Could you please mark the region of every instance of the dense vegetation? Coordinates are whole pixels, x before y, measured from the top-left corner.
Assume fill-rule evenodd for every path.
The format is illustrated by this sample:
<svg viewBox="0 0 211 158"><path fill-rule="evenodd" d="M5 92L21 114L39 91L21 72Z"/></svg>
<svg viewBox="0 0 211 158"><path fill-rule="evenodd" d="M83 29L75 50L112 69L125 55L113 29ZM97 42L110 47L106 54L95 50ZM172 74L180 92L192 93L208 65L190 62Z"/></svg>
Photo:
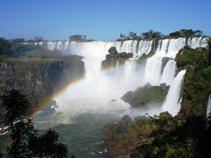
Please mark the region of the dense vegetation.
<svg viewBox="0 0 211 158"><path fill-rule="evenodd" d="M26 55L26 51L27 52L37 49L35 50L41 49L40 47L33 44L27 43L29 44L24 43L27 42L22 39L7 40L3 38L0 38L0 55L17 57L21 56Z"/></svg>
<svg viewBox="0 0 211 158"><path fill-rule="evenodd" d="M49 130L46 134L40 135L38 131L34 127L31 119L27 119L36 109L43 100L47 104L51 95L58 90L69 83L84 76L84 64L82 61L82 57L76 56L62 56L59 51L52 51L33 44L35 42L44 40L38 37L33 40L16 39L8 40L0 38L0 93L1 97L0 102L0 117L2 118L0 121L0 126L1 134L8 130L10 138L8 140L8 134L4 135L1 135L0 143L0 152L5 150L5 145L9 143L9 146L7 152L7 156L13 158L49 157L56 158L67 158L67 149L65 145L58 142L58 135L55 131ZM5 129L1 127L9 127Z"/></svg>
<svg viewBox="0 0 211 158"><path fill-rule="evenodd" d="M133 55L132 53L121 52L119 53L116 49L116 47L112 47L108 50L109 54L106 55L106 59L102 61L101 67L102 69L106 69L114 67L119 66L125 63L126 60L134 56Z"/></svg>
<svg viewBox="0 0 211 158"><path fill-rule="evenodd" d="M200 30L185 29L181 29L181 30L169 33L170 34L164 35L160 32L155 31L151 30L150 30L147 32L142 33L140 34L133 32L129 32L129 34L127 35L122 34L121 32L120 37L120 38L117 39L117 41L134 40L150 40L154 39L154 40L166 38L177 38L182 37L187 38L198 37L203 36L203 32Z"/></svg>
<svg viewBox="0 0 211 158"><path fill-rule="evenodd" d="M151 30L147 31L149 32L145 32L140 35L134 32L129 32L129 35L125 35L121 33L120 36L121 37L116 40L118 41L133 40L143 40L141 39L148 40L155 39L159 39L164 36L159 32Z"/></svg>
<svg viewBox="0 0 211 158"><path fill-rule="evenodd" d="M130 91L123 95L122 98L125 102L129 103L131 106L136 108L140 107L145 106L150 103L162 103L164 100L167 94L169 87L164 84L165 85L156 86L152 86L149 84L148 84L143 87L137 88L134 92Z"/></svg>
<svg viewBox="0 0 211 158"><path fill-rule="evenodd" d="M209 63L209 58L208 60L209 53L207 49L203 48L199 48L197 49L187 49L181 50L179 54L177 56L177 64L178 68L182 69L186 68L187 72L185 78L183 92L182 108L181 109L180 114L190 116L188 115L193 115L202 116L206 114L207 106L207 102L209 93L211 93L211 66Z"/></svg>
<svg viewBox="0 0 211 158"><path fill-rule="evenodd" d="M191 38L189 37L198 37L203 36L203 32L200 30L185 29L181 29L181 30L173 32L168 35L170 38L174 38L185 37L185 38L187 37Z"/></svg>
<svg viewBox="0 0 211 158"><path fill-rule="evenodd" d="M55 131L51 130L47 131L46 133L42 135L38 134L38 131L34 127L31 119L27 119L24 117L26 112L27 106L30 106L26 96L25 96L16 90L12 90L8 91L5 91L1 97L2 103L6 110L6 114L3 120L5 126L9 126L7 130L9 134L11 140L7 150L6 156L10 158L31 158L35 157L64 158L68 158L68 153L66 145L58 142L58 135Z"/></svg>
<svg viewBox="0 0 211 158"><path fill-rule="evenodd" d="M69 37L69 41L73 41L82 42L90 42L94 40L90 39L86 39L88 38L84 35L78 34L74 35L73 35Z"/></svg>
<svg viewBox="0 0 211 158"><path fill-rule="evenodd" d="M211 153L210 151L211 143L211 124L210 120L206 118L206 113L208 101L208 96L211 92L211 66L209 60L211 50L211 46L209 49L203 48L191 49L187 47L180 51L176 58L178 70L187 69L187 71L183 87L183 98L181 110L177 116L173 117L166 112L154 117L140 117L133 120L130 117L126 116L118 123L112 123L105 126L102 134L105 144L108 149L108 157L115 158L154 158L209 158Z"/></svg>

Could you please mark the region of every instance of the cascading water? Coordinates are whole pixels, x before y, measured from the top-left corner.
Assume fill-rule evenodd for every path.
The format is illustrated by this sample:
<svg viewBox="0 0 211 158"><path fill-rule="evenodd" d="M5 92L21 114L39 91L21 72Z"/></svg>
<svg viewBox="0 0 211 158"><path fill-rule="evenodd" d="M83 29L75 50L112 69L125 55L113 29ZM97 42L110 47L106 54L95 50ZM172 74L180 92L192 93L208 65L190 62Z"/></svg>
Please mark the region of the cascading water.
<svg viewBox="0 0 211 158"><path fill-rule="evenodd" d="M176 70L176 62L174 60L170 59L167 63L163 71L161 78L161 83L166 83L166 85L171 85L173 80L175 76Z"/></svg>
<svg viewBox="0 0 211 158"><path fill-rule="evenodd" d="M206 117L208 118L211 114L211 95L209 95L208 99L207 110Z"/></svg>
<svg viewBox="0 0 211 158"><path fill-rule="evenodd" d="M170 88L165 101L164 102L163 106L162 107L162 111L167 111L172 115L174 116L179 112L180 108L180 102L179 104L180 98L180 93L183 79L186 72L186 70L183 70L179 72L175 78Z"/></svg>
<svg viewBox="0 0 211 158"><path fill-rule="evenodd" d="M164 58L160 57L156 57L154 56L150 58L149 58L146 63L145 72L145 76L144 74L145 80L145 81L150 83L152 85L159 85L160 83L161 76L162 66L162 59Z"/></svg>
<svg viewBox="0 0 211 158"><path fill-rule="evenodd" d="M96 148L96 143L101 143L100 138L100 130L106 122L117 120L126 114L133 115L134 111L129 105L121 100L120 97L127 92L131 90L135 90L138 87L143 86L147 83L154 85L160 85L161 83L165 83L171 86L161 109L151 108L139 110L135 110L136 114L141 115L147 113L150 115L158 114L162 111L169 111L172 115L176 115L180 108L179 99L180 101L180 90L182 85L182 81L185 74L185 70L180 71L175 78L176 68L176 63L174 59L181 48L185 46L185 38L179 38L177 39L166 39L158 41L158 47L154 48L152 40L148 40L134 41L130 40L122 42L107 42L99 41L87 42L51 41L44 43L36 43L45 46L49 49L52 50L56 49L61 51L65 54L73 54L83 56L86 72L85 78L78 83L68 87L63 93L55 98L57 105L53 107L55 110L51 117L36 120L40 127L54 127L60 131L62 136L69 135L75 132L80 136L78 138L74 135L67 140L67 137L64 137L64 142L73 142L75 146L73 154L79 157L83 157L85 156L80 154L86 154L86 158L97 157L101 157ZM124 65L120 65L113 69L106 71L100 71L101 63L104 60L109 48L115 46L118 52L122 52L133 53L134 57L126 61ZM188 45L193 48L198 47L206 47L205 38L194 38L188 40ZM150 53L154 53L146 62L146 64L137 64L136 60L144 54L148 54ZM82 129L77 132L77 128ZM163 62L167 59L166 63Z"/></svg>
<svg viewBox="0 0 211 158"><path fill-rule="evenodd" d="M145 81L148 82L153 85L158 85L161 83L166 83L166 84L171 86L168 93L167 98L164 104L163 105L163 111L164 109L167 111L171 114L174 115L177 113L180 108L180 104L178 104L178 96L180 95L180 91L175 87L175 82L178 81L177 85L181 85L182 81L183 80L176 80L177 78L174 79L176 68L176 63L174 59L181 48L182 49L186 44L186 39L184 38L180 38L176 39L168 39L160 40L159 43L157 50L156 50L154 55L148 59L146 63L145 74ZM198 37L199 38L194 38L188 39L188 46L192 48L201 47L206 47L207 45L207 40L206 38ZM163 69L163 64L164 58L168 58L170 59ZM175 103L171 104L169 99L168 98L174 99Z"/></svg>

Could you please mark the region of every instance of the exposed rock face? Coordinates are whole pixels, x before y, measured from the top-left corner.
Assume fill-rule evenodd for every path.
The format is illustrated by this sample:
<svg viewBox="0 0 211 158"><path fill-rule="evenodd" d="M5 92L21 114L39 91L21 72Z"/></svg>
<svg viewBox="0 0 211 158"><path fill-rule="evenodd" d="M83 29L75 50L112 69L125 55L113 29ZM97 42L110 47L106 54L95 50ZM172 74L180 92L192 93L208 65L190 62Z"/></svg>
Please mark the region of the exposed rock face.
<svg viewBox="0 0 211 158"><path fill-rule="evenodd" d="M106 59L102 61L102 66L101 64L102 69L106 69L108 68L115 67L115 66L124 64L125 60L129 59L129 58L133 57L133 53L128 53L124 52L118 53L115 47L111 47L108 51L110 53L106 55Z"/></svg>
<svg viewBox="0 0 211 158"><path fill-rule="evenodd" d="M4 89L17 89L26 94L33 107L29 107L29 111L33 110L34 106L35 106L43 99L53 94L57 90L58 90L72 81L83 77L84 71L84 64L79 56L71 56L69 57L46 58L40 59L31 58L33 59L27 58L28 59L20 58L11 58L5 59L0 62L0 93L2 93Z"/></svg>
<svg viewBox="0 0 211 158"><path fill-rule="evenodd" d="M123 95L122 98L125 102L129 103L131 106L136 108L144 106L150 103L157 102L163 103L162 102L164 101L165 97L167 94L169 87L164 84L163 84L160 86L152 86L149 84L148 84L143 87L141 87L135 90L134 92L130 91Z"/></svg>

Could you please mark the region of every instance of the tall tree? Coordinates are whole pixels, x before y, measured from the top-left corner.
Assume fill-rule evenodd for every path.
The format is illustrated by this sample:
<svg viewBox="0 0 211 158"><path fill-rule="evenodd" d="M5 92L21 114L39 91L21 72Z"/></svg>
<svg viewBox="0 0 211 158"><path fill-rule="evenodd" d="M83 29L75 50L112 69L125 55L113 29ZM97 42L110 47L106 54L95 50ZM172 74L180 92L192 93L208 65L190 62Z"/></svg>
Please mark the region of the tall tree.
<svg viewBox="0 0 211 158"><path fill-rule="evenodd" d="M210 67L211 65L211 36L208 40L208 49L209 53L208 60Z"/></svg>
<svg viewBox="0 0 211 158"><path fill-rule="evenodd" d="M6 92L1 96L2 103L5 108L6 108L5 121L5 125L8 125L9 127L10 136L11 140L11 144L8 148L8 157L11 158L31 158L36 157L43 158L41 157L52 158L67 158L68 156L68 152L67 147L63 144L58 142L58 135L55 131L51 130L49 130L46 134L42 135L38 135L37 131L35 130L31 119L25 119L24 117L26 113L27 106L29 106L29 103L26 97L17 90L12 90L8 91L4 91Z"/></svg>
<svg viewBox="0 0 211 158"><path fill-rule="evenodd" d="M20 93L20 91L12 89L13 90L5 91L4 94L1 96L2 104L6 109L5 119L4 123L7 125L11 125L16 121L23 119L24 115L26 112L27 107L30 107L30 104L26 98L26 96Z"/></svg>
<svg viewBox="0 0 211 158"><path fill-rule="evenodd" d="M12 142L10 146L8 148L8 156L11 158L26 158L33 157L34 153L33 152L30 148L30 144L29 143L32 138L36 137L36 131L34 128L31 120L22 120L20 121L19 121L10 126L10 135Z"/></svg>
<svg viewBox="0 0 211 158"><path fill-rule="evenodd" d="M11 54L11 50L12 46L10 42L7 40L3 38L0 38L0 55L10 55Z"/></svg>
<svg viewBox="0 0 211 158"><path fill-rule="evenodd" d="M36 137L30 141L30 147L34 154L35 155L37 155L39 157L49 157L47 156L54 158L66 158L68 153L67 148L64 144L58 142L58 135L55 131L51 130L50 129L47 133L38 137Z"/></svg>

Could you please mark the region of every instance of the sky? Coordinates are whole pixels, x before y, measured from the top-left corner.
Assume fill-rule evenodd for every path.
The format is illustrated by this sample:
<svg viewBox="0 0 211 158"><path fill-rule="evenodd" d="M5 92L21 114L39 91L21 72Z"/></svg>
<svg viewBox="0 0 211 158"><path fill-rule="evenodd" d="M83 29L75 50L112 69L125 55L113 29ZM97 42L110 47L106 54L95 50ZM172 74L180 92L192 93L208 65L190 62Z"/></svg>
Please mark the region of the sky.
<svg viewBox="0 0 211 158"><path fill-rule="evenodd" d="M28 39L38 35L46 39L51 40L62 39L60 40L68 39L69 36L75 34L83 34L90 38L98 40L113 40L119 37L120 33L128 34L131 31L139 33L148 31L150 29L161 32L165 34L184 28L189 28L202 30L206 35L211 35L211 0L0 0L0 37L11 38L24 38Z"/></svg>

